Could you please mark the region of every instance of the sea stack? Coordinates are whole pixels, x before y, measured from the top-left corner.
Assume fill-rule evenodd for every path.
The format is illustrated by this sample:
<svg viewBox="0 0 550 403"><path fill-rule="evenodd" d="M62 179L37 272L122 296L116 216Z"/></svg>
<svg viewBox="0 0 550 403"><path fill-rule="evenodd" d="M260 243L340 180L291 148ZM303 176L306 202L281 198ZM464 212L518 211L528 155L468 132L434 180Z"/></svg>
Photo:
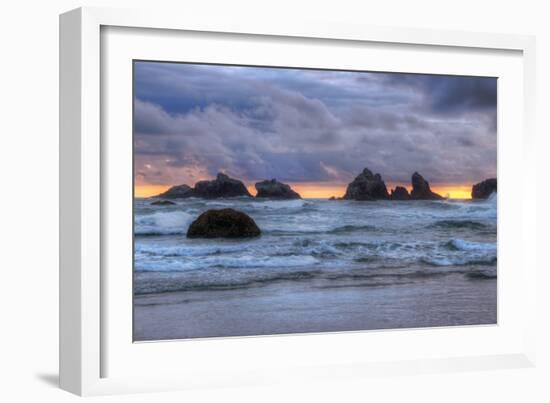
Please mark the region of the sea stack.
<svg viewBox="0 0 550 403"><path fill-rule="evenodd" d="M177 204L173 202L168 200L158 200L153 202L152 201L151 205L158 206L165 206L173 205Z"/></svg>
<svg viewBox="0 0 550 403"><path fill-rule="evenodd" d="M491 178L483 181L474 185L473 184L471 195L472 199L486 199L493 193L497 192L497 178Z"/></svg>
<svg viewBox="0 0 550 403"><path fill-rule="evenodd" d="M210 199L214 198L231 197L243 196L252 197L242 182L236 179L231 178L223 173L218 173L216 179L212 180L205 180L197 182L193 188L185 184L174 186L170 188L165 192L153 197L159 198L170 199L197 197Z"/></svg>
<svg viewBox="0 0 550 403"><path fill-rule="evenodd" d="M185 184L174 186L166 191L154 197L161 198L169 199L188 198L194 196L194 192L192 188Z"/></svg>
<svg viewBox="0 0 550 403"><path fill-rule="evenodd" d="M347 187L346 192L342 199L351 200L356 200L369 201L389 199L389 195L385 184L379 173L374 174L366 167Z"/></svg>
<svg viewBox="0 0 550 403"><path fill-rule="evenodd" d="M267 180L255 183L255 187L257 191L256 198L288 199L301 199L301 197L298 193L291 189L290 185L279 182L275 179Z"/></svg>
<svg viewBox="0 0 550 403"><path fill-rule="evenodd" d="M414 172L412 176L412 186L413 188L410 195L411 199L416 200L440 200L445 198L440 195L431 191L429 184L418 172Z"/></svg>
<svg viewBox="0 0 550 403"><path fill-rule="evenodd" d="M245 196L252 197L242 182L236 179L231 178L223 173L218 173L216 179L200 181L196 183L193 192L195 196L209 199L216 198Z"/></svg>
<svg viewBox="0 0 550 403"><path fill-rule="evenodd" d="M398 200L400 201L405 200L410 200L411 197L407 189L401 186L397 186L396 188L391 191L390 199L394 200Z"/></svg>
<svg viewBox="0 0 550 403"><path fill-rule="evenodd" d="M187 234L187 238L246 238L259 236L261 232L253 219L244 213L230 208L218 210L214 209L204 212L194 221L190 224Z"/></svg>

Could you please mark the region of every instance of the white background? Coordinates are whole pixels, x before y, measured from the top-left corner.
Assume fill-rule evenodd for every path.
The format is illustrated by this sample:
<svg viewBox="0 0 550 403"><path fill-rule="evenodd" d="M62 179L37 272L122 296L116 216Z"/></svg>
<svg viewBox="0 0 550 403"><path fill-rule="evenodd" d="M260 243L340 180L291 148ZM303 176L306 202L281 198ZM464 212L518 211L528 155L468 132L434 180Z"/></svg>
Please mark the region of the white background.
<svg viewBox="0 0 550 403"><path fill-rule="evenodd" d="M516 197L516 185L523 177L514 164L523 151L524 139L516 134L522 131L523 73L521 56L516 52L485 52L435 47L423 48L394 45L386 46L315 41L315 47L311 42L294 39L263 40L254 36L230 37L135 29L108 28L104 30L102 74L105 84L102 100L104 167L109 174L103 188L103 213L106 217L103 232L105 243L102 270L105 289L103 310L108 313L103 329L102 375L106 377L137 375L153 377L175 372L184 379L199 377L207 384L230 381L233 386L240 375L248 381L255 368L262 369L268 384L269 372L276 380L292 371L293 380L303 367L304 375L312 375L311 365L353 365L346 371L351 375L357 373L356 363L379 363L449 357L510 354L522 351L523 331L525 324L528 295L522 287L522 277L528 272L522 268L522 224L523 214L509 214L522 211L522 197ZM499 326L353 333L304 337L298 336L206 340L189 343L132 343L132 251L132 104L132 59L151 60L207 61L214 63L275 65L382 71L397 69L408 72L441 73L499 77L499 159L513 164L499 164ZM346 370L341 366L333 372L343 377Z"/></svg>
<svg viewBox="0 0 550 403"><path fill-rule="evenodd" d="M57 377L58 209L58 13L83 5L151 7L154 3L145 1L20 1L2 4L0 34L2 57L0 64L0 138L1 218L0 313L0 393L2 401L75 401L75 397L56 388ZM168 1L156 0L155 7L179 5L182 13L218 14L230 18L315 19L319 20L414 27L464 29L476 31L537 34L538 78L539 189L541 201L548 198L546 175L550 171L548 153L550 126L546 118L550 109L550 31L544 2L524 0L510 4L500 1L391 1L270 1ZM420 401L425 402L506 401L549 402L550 356L550 289L550 279L546 271L539 275L540 327L538 334L538 366L534 369L496 371L469 373L370 378L319 384L296 384L285 387L266 387L96 398L92 400L121 402L176 401L246 402L267 401ZM546 249L542 231L549 223L547 210L539 203L539 252Z"/></svg>

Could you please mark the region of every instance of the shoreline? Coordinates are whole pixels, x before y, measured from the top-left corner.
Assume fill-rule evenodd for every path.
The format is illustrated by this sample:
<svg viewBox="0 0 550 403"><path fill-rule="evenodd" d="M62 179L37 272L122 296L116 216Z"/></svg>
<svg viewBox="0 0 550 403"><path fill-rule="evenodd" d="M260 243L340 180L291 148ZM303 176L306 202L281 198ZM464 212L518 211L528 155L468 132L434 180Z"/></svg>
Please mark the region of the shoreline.
<svg viewBox="0 0 550 403"><path fill-rule="evenodd" d="M412 283L380 286L356 285L349 284L328 288L316 287L315 283L302 283L282 282L266 286L227 290L181 291L153 294L134 295L134 341L144 341L228 337L378 330L455 326L488 325L497 323L497 279L466 279L461 276L450 276L446 279L434 279Z"/></svg>

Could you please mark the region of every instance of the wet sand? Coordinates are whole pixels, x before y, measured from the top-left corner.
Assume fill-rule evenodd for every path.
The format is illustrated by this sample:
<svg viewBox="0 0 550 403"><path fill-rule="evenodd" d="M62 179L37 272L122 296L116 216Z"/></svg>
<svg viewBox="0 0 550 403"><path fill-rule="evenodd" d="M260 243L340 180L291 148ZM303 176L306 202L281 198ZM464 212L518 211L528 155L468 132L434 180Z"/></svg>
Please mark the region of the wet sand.
<svg viewBox="0 0 550 403"><path fill-rule="evenodd" d="M322 282L282 282L262 286L215 290L190 291L155 294L136 295L134 301L134 341L141 341L217 337L362 330L467 325L496 324L497 318L497 279L472 279L460 274L431 278L424 281L407 282L395 285L373 285L366 282L347 282L328 285Z"/></svg>

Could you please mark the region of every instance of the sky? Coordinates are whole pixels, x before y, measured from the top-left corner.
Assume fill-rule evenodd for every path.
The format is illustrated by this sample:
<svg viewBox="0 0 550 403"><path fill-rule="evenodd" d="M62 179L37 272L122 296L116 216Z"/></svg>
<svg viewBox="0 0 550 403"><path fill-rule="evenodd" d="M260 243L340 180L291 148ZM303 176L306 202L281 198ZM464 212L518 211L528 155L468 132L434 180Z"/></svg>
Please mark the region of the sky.
<svg viewBox="0 0 550 403"><path fill-rule="evenodd" d="M417 170L427 179L434 190L451 197L468 197L472 184L497 175L497 130L496 126L497 78L391 73L362 72L151 62L134 62L134 151L136 196L148 196L160 193L170 186L184 183L193 186L198 180L211 179L220 171L241 180L254 192L254 182L274 178L290 185L305 197L343 196L346 186L366 167L381 174L389 188L398 185L410 186L411 174Z"/></svg>

